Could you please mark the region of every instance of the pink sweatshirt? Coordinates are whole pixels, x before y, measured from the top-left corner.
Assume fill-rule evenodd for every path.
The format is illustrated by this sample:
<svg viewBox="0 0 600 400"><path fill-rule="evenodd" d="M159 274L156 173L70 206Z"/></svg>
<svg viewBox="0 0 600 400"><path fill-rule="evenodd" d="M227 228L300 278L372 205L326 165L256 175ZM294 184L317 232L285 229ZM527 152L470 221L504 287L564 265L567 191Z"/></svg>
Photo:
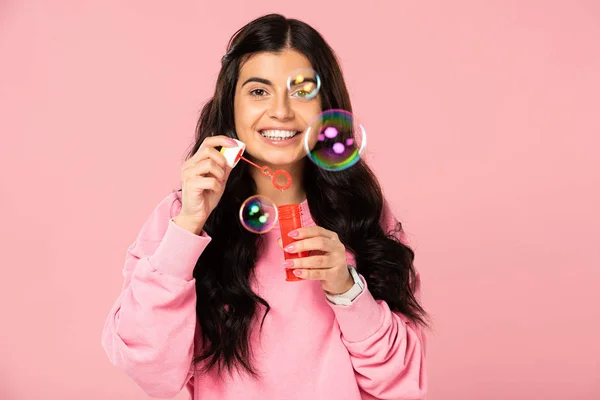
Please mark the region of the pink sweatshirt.
<svg viewBox="0 0 600 400"><path fill-rule="evenodd" d="M250 339L256 367L263 377L257 381L244 374L238 374L221 381L214 372L202 375L191 362L199 345L195 310L196 304L195 281L192 274L196 261L212 239L204 233L195 235L177 226L171 219L181 211L175 194L170 194L157 206L128 250L123 271L124 281L122 291L111 310L103 328L102 344L111 362L129 376L151 397L174 398L185 386L194 400L296 400L423 399L426 393L425 336L421 329L408 321L404 316L390 311L387 303L373 298L367 287L349 306L336 305L327 300L319 281L286 282L282 265L283 253L276 241L280 234L278 225L266 234L267 245L256 266L256 281L252 283L253 290L270 304L271 309L264 322L262 332L253 328ZM314 225L306 200L302 205L304 226ZM394 217L386 206L385 228L389 228ZM258 328L265 308L261 306L254 322ZM420 284L418 279L415 286L417 299ZM349 253L349 264L354 261Z"/></svg>

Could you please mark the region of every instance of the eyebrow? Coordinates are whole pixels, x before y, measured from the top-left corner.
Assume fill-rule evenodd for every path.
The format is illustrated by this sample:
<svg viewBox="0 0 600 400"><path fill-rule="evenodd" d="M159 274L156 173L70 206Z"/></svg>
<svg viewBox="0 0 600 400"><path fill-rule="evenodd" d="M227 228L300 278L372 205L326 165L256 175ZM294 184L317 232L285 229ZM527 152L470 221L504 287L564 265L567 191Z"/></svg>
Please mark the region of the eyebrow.
<svg viewBox="0 0 600 400"><path fill-rule="evenodd" d="M251 77L245 81L242 85L242 87L248 83L252 82L256 82L264 84L269 86L273 86L272 82L266 79L257 77Z"/></svg>
<svg viewBox="0 0 600 400"><path fill-rule="evenodd" d="M273 84L270 80L262 78L256 77L251 77L245 81L242 85L242 87L248 83L252 82L256 82L264 84L269 86L273 86ZM303 81L301 84L308 82L317 83L315 78L309 77L305 77Z"/></svg>

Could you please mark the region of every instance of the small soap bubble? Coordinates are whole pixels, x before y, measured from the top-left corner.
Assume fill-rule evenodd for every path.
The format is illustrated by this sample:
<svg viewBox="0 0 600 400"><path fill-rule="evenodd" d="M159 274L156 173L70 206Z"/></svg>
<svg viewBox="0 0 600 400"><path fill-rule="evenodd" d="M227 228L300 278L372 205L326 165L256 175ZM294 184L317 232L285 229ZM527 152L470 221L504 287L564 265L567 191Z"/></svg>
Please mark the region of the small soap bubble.
<svg viewBox="0 0 600 400"><path fill-rule="evenodd" d="M287 79L287 88L289 92L289 95L300 100L309 100L316 97L321 87L321 80L318 74L313 70L309 68L303 68L294 71Z"/></svg>
<svg viewBox="0 0 600 400"><path fill-rule="evenodd" d="M350 112L338 109L332 109L319 114L309 126L304 137L304 146L309 158L320 168L331 171L341 171L357 163L366 146L366 132L364 128Z"/></svg>
<svg viewBox="0 0 600 400"><path fill-rule="evenodd" d="M250 232L262 234L268 232L274 227L275 223L278 219L278 210L273 201L267 197L259 195L249 197L241 206L239 213L240 220L243 226Z"/></svg>

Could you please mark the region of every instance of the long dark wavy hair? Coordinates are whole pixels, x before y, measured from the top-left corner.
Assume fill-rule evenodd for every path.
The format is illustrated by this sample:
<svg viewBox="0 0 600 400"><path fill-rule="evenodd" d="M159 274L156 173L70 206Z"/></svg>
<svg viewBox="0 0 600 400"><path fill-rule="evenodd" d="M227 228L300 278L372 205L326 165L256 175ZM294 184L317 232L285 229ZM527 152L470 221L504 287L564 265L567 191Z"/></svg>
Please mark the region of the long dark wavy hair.
<svg viewBox="0 0 600 400"><path fill-rule="evenodd" d="M260 305L264 306L261 325L270 309L269 304L250 289L254 266L262 247L262 236L243 229L238 219L239 207L249 197L256 194L256 186L246 163L239 163L231 173L221 200L204 225L204 230L213 239L198 259L193 275L196 280L197 305L196 312L203 346L194 362L204 362L203 370L207 371L215 367L221 372L244 371L255 377L259 375L253 366L249 337L252 324ZM304 186L311 215L316 224L337 233L341 241L355 256L357 270L363 275L374 298L384 300L392 310L402 313L417 324L427 325L427 315L412 293L415 271L413 267L414 252L395 237L402 228L400 223L390 231L384 231L381 224L384 200L381 189L373 173L363 160L343 171L330 172L319 168L307 161L304 170ZM237 139L234 127L234 95L241 65L248 56L260 52L277 52L291 48L306 56L324 83L320 93L322 110L341 109L352 112L349 96L340 67L334 52L315 29L303 22L276 14L270 14L256 19L237 31L231 39L218 76L214 95L203 107L196 128L195 143L188 154L188 158L196 153L204 139L212 135L224 134Z"/></svg>

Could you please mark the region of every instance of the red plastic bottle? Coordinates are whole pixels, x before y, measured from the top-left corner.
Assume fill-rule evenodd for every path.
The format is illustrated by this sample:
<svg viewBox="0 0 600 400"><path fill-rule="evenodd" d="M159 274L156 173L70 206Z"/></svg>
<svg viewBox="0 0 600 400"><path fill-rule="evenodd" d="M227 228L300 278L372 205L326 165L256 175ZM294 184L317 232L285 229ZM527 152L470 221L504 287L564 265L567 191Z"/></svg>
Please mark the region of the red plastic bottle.
<svg viewBox="0 0 600 400"><path fill-rule="evenodd" d="M289 204L278 207L279 222L283 247L284 247L296 241L296 239L289 237L288 233L293 230L302 227L302 213L300 204ZM284 251L284 256L285 260L306 257L309 252L289 253ZM304 279L298 277L293 274L293 268L286 268L286 281L300 281Z"/></svg>

